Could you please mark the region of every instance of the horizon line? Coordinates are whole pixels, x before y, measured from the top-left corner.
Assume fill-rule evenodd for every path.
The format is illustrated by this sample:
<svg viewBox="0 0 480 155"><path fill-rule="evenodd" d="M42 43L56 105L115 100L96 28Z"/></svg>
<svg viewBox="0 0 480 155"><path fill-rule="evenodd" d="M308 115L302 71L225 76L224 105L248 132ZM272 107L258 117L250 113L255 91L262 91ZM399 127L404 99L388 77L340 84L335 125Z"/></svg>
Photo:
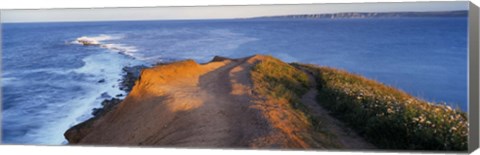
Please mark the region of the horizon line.
<svg viewBox="0 0 480 155"><path fill-rule="evenodd" d="M243 20L263 18L271 18L288 16L305 15L328 15L332 14L355 13L436 13L459 12L469 12L469 10L467 9L458 10L460 9L456 9L452 10L448 10L430 11L371 11L373 12L365 11L358 11L340 12L318 13L311 13L289 14L285 14L266 16L239 17L227 18L188 18L166 19L137 19L115 20L75 20L53 21L12 21L10 22L0 21L0 24L17 24L26 23L24 24L33 23L73 23L96 22L123 22L146 21L191 21L214 20ZM78 9L90 9L88 8L75 8ZM37 9L40 10L51 10L49 9ZM74 9L72 8L62 8L65 9ZM100 9L107 9L105 8L97 8ZM98 9L96 8L89 8L92 9ZM34 9L27 9L30 10L36 10ZM26 8L21 10L27 10ZM6 10L0 10L1 12ZM53 9L56 10L58 9ZM418 16L421 17L423 16Z"/></svg>

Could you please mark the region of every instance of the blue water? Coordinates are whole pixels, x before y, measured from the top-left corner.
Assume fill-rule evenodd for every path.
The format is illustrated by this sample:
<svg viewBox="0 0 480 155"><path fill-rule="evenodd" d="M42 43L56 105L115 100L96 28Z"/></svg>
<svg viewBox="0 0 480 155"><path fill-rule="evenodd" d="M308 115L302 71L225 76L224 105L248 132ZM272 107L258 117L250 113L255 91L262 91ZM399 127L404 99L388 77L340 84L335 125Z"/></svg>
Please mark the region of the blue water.
<svg viewBox="0 0 480 155"><path fill-rule="evenodd" d="M414 18L392 19L353 19L331 20L294 19L258 20L219 20L171 21L102 22L46 23L2 24L2 36L2 142L12 144L64 144L63 132L70 127L89 118L92 108L100 107L100 102L107 97L100 96L105 92L112 96L124 93L117 88L122 74L121 67L190 58L206 63L216 55L231 57L243 57L255 54L265 54L272 55L288 62L297 62L310 63L339 68L371 78L396 87L428 101L444 102L467 111L467 18ZM75 40L82 37L99 41L101 46L81 46ZM103 79L103 83L97 82Z"/></svg>

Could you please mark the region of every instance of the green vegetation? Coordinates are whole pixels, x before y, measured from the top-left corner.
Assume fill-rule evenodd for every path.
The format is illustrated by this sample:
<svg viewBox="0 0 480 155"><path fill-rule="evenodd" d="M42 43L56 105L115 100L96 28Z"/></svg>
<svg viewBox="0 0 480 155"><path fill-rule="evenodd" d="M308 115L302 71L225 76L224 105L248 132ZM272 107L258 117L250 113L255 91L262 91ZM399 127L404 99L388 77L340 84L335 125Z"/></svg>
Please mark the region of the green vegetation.
<svg viewBox="0 0 480 155"><path fill-rule="evenodd" d="M346 123L353 128L366 139L380 148L387 149L404 149L427 150L456 150L467 151L468 126L466 114L457 109L453 109L445 104L435 104L418 99L406 93L394 88L369 79L340 70L324 67L320 67L312 65L304 65L294 64L300 68L304 68L311 72L315 77L317 81L319 93L317 100L319 104L333 112L334 116ZM294 73L294 77L298 77L298 73Z"/></svg>
<svg viewBox="0 0 480 155"><path fill-rule="evenodd" d="M254 90L262 94L276 98L283 98L287 99L291 103L300 103L301 96L308 91L308 76L303 72L290 65L272 57L267 56L267 58L254 66L251 73L252 79L254 82L255 89Z"/></svg>
<svg viewBox="0 0 480 155"><path fill-rule="evenodd" d="M281 108L266 113L273 123L273 124L279 128L293 139L301 139L313 147L341 148L335 136L328 131L325 131L323 125L324 121L320 118L316 118L311 115L310 111L301 101L302 97L312 88L309 84L309 76L304 72L291 65L269 56L261 56L265 57L252 68L251 75L255 92L268 98L271 102L270 108Z"/></svg>

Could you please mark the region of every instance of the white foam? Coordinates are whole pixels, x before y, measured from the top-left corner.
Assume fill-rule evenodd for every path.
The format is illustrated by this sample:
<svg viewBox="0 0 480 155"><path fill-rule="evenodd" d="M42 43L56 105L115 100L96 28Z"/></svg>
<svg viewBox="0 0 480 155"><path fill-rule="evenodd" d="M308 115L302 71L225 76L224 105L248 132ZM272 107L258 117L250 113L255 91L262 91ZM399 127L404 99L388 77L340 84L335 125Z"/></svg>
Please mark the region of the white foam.
<svg viewBox="0 0 480 155"><path fill-rule="evenodd" d="M137 35L143 37L128 36L132 38L127 38L123 35L104 34L93 36L82 36L69 43L79 45L85 45L86 42L94 48L99 48L106 49L105 52L101 52L95 53L82 59L84 63L82 67L70 70L53 69L53 68L33 70L28 71L29 73L44 72L59 74L81 74L81 81L64 81L55 85L56 87L69 86L79 87L82 92L76 92L65 101L49 104L43 109L42 113L32 116L32 120L41 121L42 126L28 130L24 137L26 144L64 144L66 141L63 134L68 128L92 117L92 109L101 107L101 102L106 98L101 98L101 94L105 92L112 96L126 93L119 89L119 81L122 77L122 70L123 66L139 65L150 62L166 61L171 58L179 59L186 58L194 58L198 60L209 60L214 55L221 55L226 54L237 48L242 44L256 40L256 38L251 38L239 33L235 33L227 29L221 29L209 31L200 31L193 29L181 29L177 31L165 31L164 35L160 33L142 32ZM22 118L26 111L15 111L11 110L11 112L5 112L13 122L17 122L14 118ZM29 121L22 120L25 124L15 124L21 126L28 126ZM16 79L7 79L10 84ZM143 47L137 50L136 46ZM132 59L127 56L131 56L137 59ZM29 106L24 109L31 109ZM184 37L190 35L194 37ZM3 77L8 74L4 73ZM99 83L100 80L105 82Z"/></svg>
<svg viewBox="0 0 480 155"><path fill-rule="evenodd" d="M83 36L75 39L76 40L70 43L79 44L84 44L82 45L88 44L93 45L97 45L101 44L102 41L113 40L115 40L123 38L123 36L121 35L108 35L102 34L100 35L91 37L87 36Z"/></svg>
<svg viewBox="0 0 480 155"><path fill-rule="evenodd" d="M38 121L42 121L42 126L38 128L34 128L26 132L22 139L28 140L21 143L30 144L65 144L66 142L63 133L69 128L92 117L92 109L101 107L101 103L105 98L101 97L101 94L107 92L111 97L120 94L126 95L125 92L119 89L119 82L124 74L122 70L123 66L140 65L143 63L123 55L115 54L107 52L101 52L83 58L84 65L79 68L65 71L69 73L86 75L82 81L64 81L60 84L56 84L55 87L70 86L79 86L84 90L80 93L76 92L74 97L65 102L50 104L46 104L47 107L43 108L41 113L36 113L36 115L30 115L32 120ZM23 119L22 115L27 111L12 111L4 111L4 117L13 122L22 122L25 124L15 124L22 126L28 126L29 121L21 120L16 121L15 118ZM32 107L23 107L23 109L32 109ZM104 82L99 83L98 80L103 80Z"/></svg>
<svg viewBox="0 0 480 155"><path fill-rule="evenodd" d="M69 115L61 121L56 123L49 128L45 129L46 130L53 134L46 137L52 137L51 140L56 143L64 143L66 142L63 136L58 134L66 131L70 127L86 120L91 117L92 109L101 107L101 103L103 99L99 95L105 92L112 96L119 94L127 95L123 91L119 89L119 82L122 77L122 70L123 66L138 65L141 63L134 60L128 59L122 55L107 53L94 54L83 59L85 65L80 68L72 70L73 72L77 73L90 75L88 79L88 83L83 86L88 88L87 93L69 101L68 105L74 107L68 112L64 112ZM102 79L106 82L100 83L97 82Z"/></svg>
<svg viewBox="0 0 480 155"><path fill-rule="evenodd" d="M117 52L128 55L133 57L134 55L132 54L138 51L138 49L134 46L130 46L123 44L103 44L99 46L103 48L104 48Z"/></svg>
<svg viewBox="0 0 480 155"><path fill-rule="evenodd" d="M93 45L98 46L102 48L107 49L110 51L119 53L127 55L134 57L134 53L138 51L138 50L135 46L125 45L126 44L113 43L107 42L113 40L118 40L124 38L124 36L122 35L112 35L100 34L102 35L94 36L84 36L77 38L73 41L71 42L72 44L85 45Z"/></svg>
<svg viewBox="0 0 480 155"><path fill-rule="evenodd" d="M12 84L17 81L17 78L13 77L2 77L1 80L2 86L4 86Z"/></svg>

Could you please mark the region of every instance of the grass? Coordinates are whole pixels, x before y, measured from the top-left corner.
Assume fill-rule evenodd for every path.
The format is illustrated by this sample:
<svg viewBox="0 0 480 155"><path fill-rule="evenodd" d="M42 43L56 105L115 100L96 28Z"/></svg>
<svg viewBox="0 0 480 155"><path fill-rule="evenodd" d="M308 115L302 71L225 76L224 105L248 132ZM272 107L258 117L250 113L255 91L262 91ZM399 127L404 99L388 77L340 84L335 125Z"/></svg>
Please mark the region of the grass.
<svg viewBox="0 0 480 155"><path fill-rule="evenodd" d="M276 98L283 98L287 99L291 103L299 103L302 95L304 95L308 90L308 76L303 72L290 65L272 57L268 56L268 58L260 62L254 66L251 73L252 79L256 85L254 90L262 94Z"/></svg>
<svg viewBox="0 0 480 155"><path fill-rule="evenodd" d="M280 108L282 110L274 110L284 113L272 113L275 115L269 115L268 117L273 119L274 124L280 124L279 129L286 131L292 131L293 138L296 135L303 135L299 138L308 143L312 147L317 146L331 148L339 148L340 146L336 140L335 136L329 132L324 130L321 118L316 118L310 114L309 110L301 101L302 96L306 94L310 89L309 82L309 78L307 74L291 65L269 56L268 57L259 62L252 68L251 75L254 88L253 90L261 96L265 96L274 102L272 106Z"/></svg>
<svg viewBox="0 0 480 155"><path fill-rule="evenodd" d="M432 103L418 99L408 94L393 87L387 86L376 81L365 78L361 76L349 73L345 71L326 67L320 67L312 65L302 65L296 64L296 66L300 66L307 69L313 73L317 81L319 94L317 99L320 104L334 113L334 116L346 123L369 141L378 147L384 149L438 150L448 150L467 151L468 125L467 118L465 113L457 109L453 109L445 104L438 104Z"/></svg>

